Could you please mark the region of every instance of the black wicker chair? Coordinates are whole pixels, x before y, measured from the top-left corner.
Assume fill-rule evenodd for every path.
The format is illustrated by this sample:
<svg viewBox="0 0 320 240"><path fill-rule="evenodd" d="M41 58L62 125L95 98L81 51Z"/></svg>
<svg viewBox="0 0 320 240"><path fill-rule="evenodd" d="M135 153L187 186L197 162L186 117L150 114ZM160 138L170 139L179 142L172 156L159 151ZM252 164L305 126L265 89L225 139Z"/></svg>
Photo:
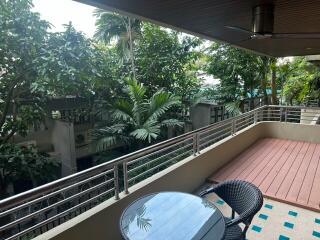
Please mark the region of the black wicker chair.
<svg viewBox="0 0 320 240"><path fill-rule="evenodd" d="M232 213L231 218L225 218L226 222L225 240L239 240L246 239L246 233L249 227L254 216L261 208L263 204L263 197L261 191L254 185L248 182L240 180L227 180L216 185L200 193L201 197L213 192L217 194L221 198L232 208ZM241 223L246 224L243 230L239 225Z"/></svg>

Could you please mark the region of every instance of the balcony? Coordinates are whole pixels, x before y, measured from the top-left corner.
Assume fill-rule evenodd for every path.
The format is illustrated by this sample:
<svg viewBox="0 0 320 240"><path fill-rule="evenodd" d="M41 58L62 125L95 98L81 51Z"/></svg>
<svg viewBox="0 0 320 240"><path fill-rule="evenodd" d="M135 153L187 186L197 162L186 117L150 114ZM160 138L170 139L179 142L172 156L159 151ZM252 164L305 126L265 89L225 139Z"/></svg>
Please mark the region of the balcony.
<svg viewBox="0 0 320 240"><path fill-rule="evenodd" d="M299 216L300 225L296 224L295 231L299 232L300 239L316 239L318 232L310 229L320 220L316 218L319 211L320 189L318 185L320 174L319 158L320 154L320 128L317 124L319 116L319 108L276 106L265 106L255 110L168 140L81 172L50 183L4 200L0 201L0 239L29 239L35 237L39 239L120 239L118 223L122 211L131 202L140 196L151 192L164 191L179 191L195 193L209 182L217 182L230 178L241 178L257 184L264 193L266 205L257 216L249 233L248 239L276 239L281 235L285 238L291 232L285 232L294 224L286 218L288 214ZM223 201L215 196L209 196L225 214L230 210ZM285 225L284 233L278 233L278 224ZM300 231L299 226L308 226ZM269 222L263 222L268 218Z"/></svg>

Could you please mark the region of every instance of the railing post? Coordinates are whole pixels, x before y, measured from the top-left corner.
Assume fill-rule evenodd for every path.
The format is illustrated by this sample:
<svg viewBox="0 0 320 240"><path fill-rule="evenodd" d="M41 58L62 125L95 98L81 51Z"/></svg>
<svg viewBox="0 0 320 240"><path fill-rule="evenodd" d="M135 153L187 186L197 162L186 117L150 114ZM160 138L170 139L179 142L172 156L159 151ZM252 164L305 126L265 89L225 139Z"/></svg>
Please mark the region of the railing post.
<svg viewBox="0 0 320 240"><path fill-rule="evenodd" d="M254 110L254 123L255 125L258 121L258 111L256 110Z"/></svg>
<svg viewBox="0 0 320 240"><path fill-rule="evenodd" d="M125 194L129 194L128 187L128 174L127 161L123 162L123 170L124 182L124 186Z"/></svg>
<svg viewBox="0 0 320 240"><path fill-rule="evenodd" d="M236 129L235 119L233 119L232 122L232 133L231 131L232 135L235 135Z"/></svg>
<svg viewBox="0 0 320 240"><path fill-rule="evenodd" d="M200 154L200 133L196 133L196 137L197 149L197 153Z"/></svg>
<svg viewBox="0 0 320 240"><path fill-rule="evenodd" d="M280 107L279 116L280 114L279 118L279 122L282 122L283 108Z"/></svg>
<svg viewBox="0 0 320 240"><path fill-rule="evenodd" d="M196 146L198 145L197 142L197 137L198 133L194 133L196 134L193 134L193 155L196 156L198 147Z"/></svg>
<svg viewBox="0 0 320 240"><path fill-rule="evenodd" d="M116 165L118 164L114 165L114 183L115 199L118 200L119 200L119 182L118 169L118 165Z"/></svg>
<svg viewBox="0 0 320 240"><path fill-rule="evenodd" d="M287 120L288 108L285 108L285 122L287 122Z"/></svg>

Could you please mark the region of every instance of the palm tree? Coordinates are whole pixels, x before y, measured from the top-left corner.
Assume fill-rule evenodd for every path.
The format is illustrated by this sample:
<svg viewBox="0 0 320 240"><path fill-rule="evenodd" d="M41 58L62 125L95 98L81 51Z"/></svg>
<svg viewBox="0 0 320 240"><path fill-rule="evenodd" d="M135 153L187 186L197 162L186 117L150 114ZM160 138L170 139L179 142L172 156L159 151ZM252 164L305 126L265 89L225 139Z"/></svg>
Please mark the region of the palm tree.
<svg viewBox="0 0 320 240"><path fill-rule="evenodd" d="M157 91L150 99L146 98L146 88L140 83L139 83L134 79L128 81L127 91L128 97L127 99L121 99L115 102L111 118L111 122L114 123L107 126L98 127L94 130L93 135L96 140L98 140L98 149L103 151L107 147L111 146L120 142L132 142L137 141L141 147L141 143L149 144L159 138L162 128L178 126L180 127L184 124L176 119L168 117L166 114L172 107L180 104L180 102L176 96L162 90Z"/></svg>
<svg viewBox="0 0 320 240"><path fill-rule="evenodd" d="M107 12L101 9L97 9L94 11L94 15L97 19L95 24L97 28L94 37L99 40L109 44L113 41L116 41L117 47L122 55L123 58L130 58L133 77L135 78L136 74L135 74L134 51L134 42L139 36L141 32L141 21L139 20L124 16L114 13Z"/></svg>

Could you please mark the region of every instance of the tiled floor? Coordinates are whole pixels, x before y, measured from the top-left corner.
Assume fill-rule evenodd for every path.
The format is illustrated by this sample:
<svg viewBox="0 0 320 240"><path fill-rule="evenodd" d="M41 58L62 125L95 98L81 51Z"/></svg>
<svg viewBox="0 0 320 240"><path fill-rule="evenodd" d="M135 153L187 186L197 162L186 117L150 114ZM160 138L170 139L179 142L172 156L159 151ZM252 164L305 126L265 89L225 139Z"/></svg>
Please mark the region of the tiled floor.
<svg viewBox="0 0 320 240"><path fill-rule="evenodd" d="M264 198L264 206L255 217L248 231L247 236L247 240L320 240L320 215L319 213L296 207L291 205ZM231 208L214 194L210 194L206 197L211 201L222 211L225 216L231 216Z"/></svg>
<svg viewBox="0 0 320 240"><path fill-rule="evenodd" d="M219 182L228 179L242 179L253 183L261 190L266 197L320 212L320 144L300 141L295 141L282 139L266 138L258 141L240 154L233 160L211 176L208 180L212 182Z"/></svg>

